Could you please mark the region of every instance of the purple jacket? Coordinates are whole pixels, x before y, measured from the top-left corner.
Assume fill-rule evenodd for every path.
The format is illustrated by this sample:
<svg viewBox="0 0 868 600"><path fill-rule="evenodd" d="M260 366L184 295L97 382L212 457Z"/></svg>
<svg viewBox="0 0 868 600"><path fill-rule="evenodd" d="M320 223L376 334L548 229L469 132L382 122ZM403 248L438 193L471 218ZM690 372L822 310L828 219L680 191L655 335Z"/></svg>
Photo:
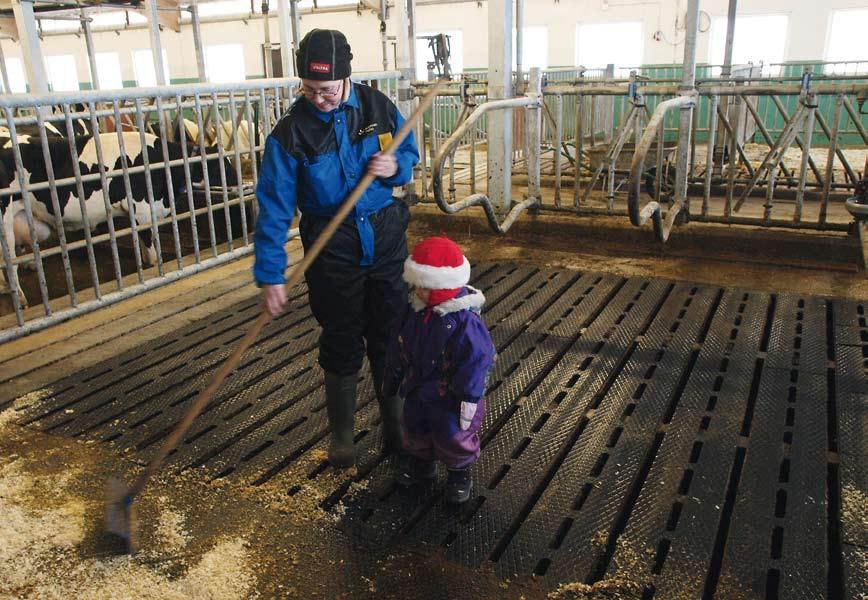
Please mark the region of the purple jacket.
<svg viewBox="0 0 868 600"><path fill-rule="evenodd" d="M403 315L398 321L398 329L387 350L384 392L387 396L398 394L415 402L443 401L450 405L454 400L476 403L484 396L487 376L495 358L495 349L480 313L485 298L479 290L466 285L455 298L432 307L426 307L411 290L409 303Z"/></svg>

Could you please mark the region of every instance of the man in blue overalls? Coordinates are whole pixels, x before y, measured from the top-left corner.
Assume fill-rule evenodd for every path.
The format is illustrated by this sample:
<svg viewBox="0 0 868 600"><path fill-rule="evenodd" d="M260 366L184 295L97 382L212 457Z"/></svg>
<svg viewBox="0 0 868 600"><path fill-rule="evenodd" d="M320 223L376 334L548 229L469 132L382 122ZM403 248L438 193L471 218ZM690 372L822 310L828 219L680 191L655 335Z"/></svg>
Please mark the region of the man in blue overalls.
<svg viewBox="0 0 868 600"><path fill-rule="evenodd" d="M407 289L402 277L407 251L405 231L410 217L406 204L392 199L392 188L409 182L419 155L411 133L391 157L381 153L405 120L390 99L370 87L350 81L352 53L344 35L340 31L314 29L299 44L296 60L302 93L268 136L256 191L260 211L256 228L254 278L262 290L263 307L276 316L285 306L284 273L288 262L284 246L296 206L302 214L299 226L304 249L309 248L366 171L377 177L306 274L311 310L322 328L319 346L319 363L325 372L325 389L331 436L329 459L334 467L348 467L354 463L353 427L358 375L366 352L383 422L386 449L395 450L401 447L400 399L381 396L385 351L392 323L407 301Z"/></svg>

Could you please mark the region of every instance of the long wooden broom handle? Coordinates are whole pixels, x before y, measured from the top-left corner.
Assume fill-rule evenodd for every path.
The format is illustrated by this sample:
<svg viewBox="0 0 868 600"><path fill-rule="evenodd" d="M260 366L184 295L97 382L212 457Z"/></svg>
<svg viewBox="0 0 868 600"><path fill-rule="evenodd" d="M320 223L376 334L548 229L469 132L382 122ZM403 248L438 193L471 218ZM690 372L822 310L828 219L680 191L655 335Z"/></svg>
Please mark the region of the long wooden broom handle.
<svg viewBox="0 0 868 600"><path fill-rule="evenodd" d="M235 350L223 363L211 382L199 395L152 460L134 482L127 495L131 497L138 494L150 478L161 466L164 459L175 449L194 421L239 362L243 354L254 341L262 329L270 321L271 316L267 311L263 311L238 344ZM288 290L296 285L309 267L318 256L337 229L353 209L376 176L366 173L310 248L304 255L302 261L294 267L285 285ZM431 104L446 80L440 80L423 98L412 114L404 123L383 153L387 155L392 155L411 131L415 122Z"/></svg>

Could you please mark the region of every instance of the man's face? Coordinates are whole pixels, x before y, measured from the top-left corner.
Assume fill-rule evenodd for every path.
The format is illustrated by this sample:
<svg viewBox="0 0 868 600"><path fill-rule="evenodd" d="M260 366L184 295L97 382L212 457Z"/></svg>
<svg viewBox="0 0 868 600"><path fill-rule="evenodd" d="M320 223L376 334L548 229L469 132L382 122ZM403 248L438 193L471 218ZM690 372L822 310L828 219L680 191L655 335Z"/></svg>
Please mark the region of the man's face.
<svg viewBox="0 0 868 600"><path fill-rule="evenodd" d="M340 104L343 93L343 80L331 81L322 81L306 79L301 79L301 93L319 110L323 112L328 112L337 108Z"/></svg>

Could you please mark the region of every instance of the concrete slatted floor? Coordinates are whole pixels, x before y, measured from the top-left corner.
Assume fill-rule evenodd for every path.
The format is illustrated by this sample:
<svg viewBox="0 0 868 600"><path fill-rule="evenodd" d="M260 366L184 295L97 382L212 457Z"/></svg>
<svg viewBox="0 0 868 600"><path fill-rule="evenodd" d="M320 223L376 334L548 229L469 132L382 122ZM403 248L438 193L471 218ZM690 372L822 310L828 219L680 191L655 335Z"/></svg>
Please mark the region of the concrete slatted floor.
<svg viewBox="0 0 868 600"><path fill-rule="evenodd" d="M316 364L317 326L311 317L303 285L291 295L291 309L271 323L168 462L171 469L237 486L284 484L290 498L301 488L285 475L302 465L305 481L326 486L320 508L343 515L337 526L354 543L378 553L393 548L442 555L465 566L490 566L503 578L536 575L553 589L559 582L619 579L638 582L643 598L703 597L851 598L867 592L863 574L868 533L865 528L866 458L865 421L868 408L868 333L866 303L504 264L475 264L473 283L487 295L484 315L499 353L488 391L482 458L474 467L475 497L457 511L443 503L440 487L404 491L392 483L396 460L381 454L378 414L367 371L361 374L356 430L359 469L324 478L329 463L318 458L328 439L321 372ZM257 299L249 299L54 384L50 395L19 409L21 423L48 433L103 441L143 463L152 457L188 405L259 313Z"/></svg>

